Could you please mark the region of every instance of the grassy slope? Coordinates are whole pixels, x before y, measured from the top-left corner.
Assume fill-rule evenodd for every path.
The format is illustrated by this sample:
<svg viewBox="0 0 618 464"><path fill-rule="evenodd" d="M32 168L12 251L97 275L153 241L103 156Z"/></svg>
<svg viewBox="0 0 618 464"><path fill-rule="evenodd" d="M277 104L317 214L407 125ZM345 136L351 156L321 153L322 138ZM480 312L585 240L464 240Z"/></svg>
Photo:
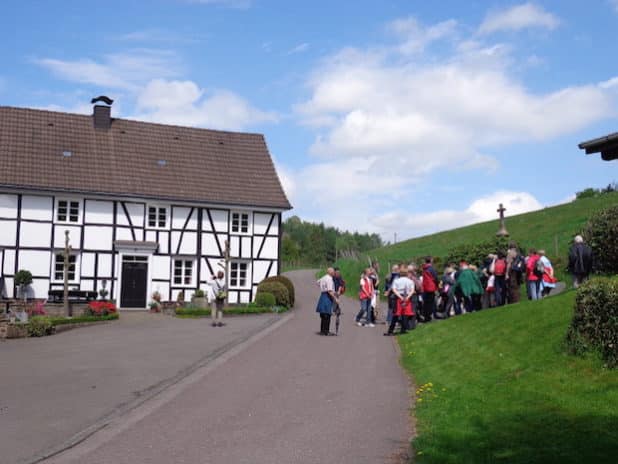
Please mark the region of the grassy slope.
<svg viewBox="0 0 618 464"><path fill-rule="evenodd" d="M421 327L400 339L403 366L410 372L418 386L433 384L419 393L416 409L418 437L414 443L418 463L476 463L497 462L520 463L614 463L618 452L618 371L605 370L598 359L591 357L582 359L565 354L563 340L572 315L574 291L537 302L528 302L466 315Z"/></svg>
<svg viewBox="0 0 618 464"><path fill-rule="evenodd" d="M618 203L618 191L594 198L584 199L534 212L508 217L506 223L512 238L523 246L546 250L556 269L562 273L566 260L566 256L574 235L582 229L591 213ZM386 275L389 264L403 261L407 262L416 257L428 255L445 257L453 246L468 243L475 243L493 238L498 228L498 220L495 220L409 240L368 252L372 258L377 258L381 265L381 273ZM341 268L345 278L355 280L367 262L366 258L360 262L342 259L338 264ZM556 256L556 240L558 247L558 256Z"/></svg>

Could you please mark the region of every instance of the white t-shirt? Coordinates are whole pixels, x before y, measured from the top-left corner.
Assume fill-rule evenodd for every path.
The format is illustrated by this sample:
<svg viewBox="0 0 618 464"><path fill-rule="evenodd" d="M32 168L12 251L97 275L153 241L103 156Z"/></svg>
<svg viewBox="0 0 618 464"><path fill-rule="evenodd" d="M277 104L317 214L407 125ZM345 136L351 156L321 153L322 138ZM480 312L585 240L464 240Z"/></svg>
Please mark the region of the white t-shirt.
<svg viewBox="0 0 618 464"><path fill-rule="evenodd" d="M414 281L406 276L399 277L393 282L392 287L394 289L401 295L405 297L413 293L415 288Z"/></svg>
<svg viewBox="0 0 618 464"><path fill-rule="evenodd" d="M321 292L326 292L330 291L334 292L334 282L333 277L327 274L320 278L317 282Z"/></svg>

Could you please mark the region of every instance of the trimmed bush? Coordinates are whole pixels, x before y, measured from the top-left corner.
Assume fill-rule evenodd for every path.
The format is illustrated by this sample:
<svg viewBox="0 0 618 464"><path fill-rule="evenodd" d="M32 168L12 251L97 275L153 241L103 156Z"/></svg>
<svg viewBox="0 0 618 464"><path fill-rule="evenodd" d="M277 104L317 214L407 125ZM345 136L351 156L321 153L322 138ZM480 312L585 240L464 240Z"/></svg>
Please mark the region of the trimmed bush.
<svg viewBox="0 0 618 464"><path fill-rule="evenodd" d="M255 298L255 302L256 306L268 307L272 307L276 305L276 300L275 296L271 293L265 292L258 292Z"/></svg>
<svg viewBox="0 0 618 464"><path fill-rule="evenodd" d="M283 283L275 281L264 281L259 284L257 289L257 293L271 293L275 298L277 305L283 306L290 307L290 300L289 293L287 287Z"/></svg>
<svg viewBox="0 0 618 464"><path fill-rule="evenodd" d="M203 298L205 295L204 291L201 289L197 289L199 290L196 290L193 296L193 297L198 298Z"/></svg>
<svg viewBox="0 0 618 464"><path fill-rule="evenodd" d="M567 344L571 352L575 354L582 354L587 351L598 350L609 367L618 367L618 278L593 278L578 288L575 303L575 313L567 334Z"/></svg>
<svg viewBox="0 0 618 464"><path fill-rule="evenodd" d="M618 205L603 210L592 215L582 234L586 242L592 249L594 261L594 270L603 273L614 274L618 273Z"/></svg>
<svg viewBox="0 0 618 464"><path fill-rule="evenodd" d="M112 313L105 316L89 316L87 315L70 318L61 317L57 317L51 318L51 322L53 326L63 325L78 324L82 323L95 322L115 320L119 319L119 315L116 311L116 313Z"/></svg>
<svg viewBox="0 0 618 464"><path fill-rule="evenodd" d="M287 288L289 297L290 307L293 307L295 303L295 289L293 284L291 280L284 276L280 275L278 276L273 276L265 279L261 282L278 282L283 284Z"/></svg>
<svg viewBox="0 0 618 464"><path fill-rule="evenodd" d="M33 316L29 321L27 329L28 331L28 335L32 337L39 337L47 335L51 333L53 325L51 319L46 316Z"/></svg>

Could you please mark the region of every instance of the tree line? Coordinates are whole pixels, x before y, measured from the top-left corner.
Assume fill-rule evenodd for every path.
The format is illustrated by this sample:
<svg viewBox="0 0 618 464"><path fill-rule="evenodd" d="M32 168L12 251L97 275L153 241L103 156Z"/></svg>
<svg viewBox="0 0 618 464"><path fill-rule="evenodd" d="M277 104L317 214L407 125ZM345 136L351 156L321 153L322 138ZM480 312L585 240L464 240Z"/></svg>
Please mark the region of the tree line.
<svg viewBox="0 0 618 464"><path fill-rule="evenodd" d="M301 220L298 216L292 216L284 221L282 225L283 236L281 246L282 259L284 267L318 266L334 262L340 258L358 258L359 253L381 247L385 244L378 234L361 234L357 232L342 231L334 227L326 226L322 223L318 224Z"/></svg>

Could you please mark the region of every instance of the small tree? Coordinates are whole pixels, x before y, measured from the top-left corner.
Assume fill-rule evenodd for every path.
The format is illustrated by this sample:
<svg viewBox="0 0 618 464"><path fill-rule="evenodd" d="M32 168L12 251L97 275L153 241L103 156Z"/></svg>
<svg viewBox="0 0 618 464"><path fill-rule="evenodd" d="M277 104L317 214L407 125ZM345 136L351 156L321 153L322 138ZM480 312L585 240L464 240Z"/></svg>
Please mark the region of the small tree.
<svg viewBox="0 0 618 464"><path fill-rule="evenodd" d="M18 286L20 295L25 301L27 297L27 287L33 282L33 278L31 272L27 270L19 270L15 276L15 285Z"/></svg>

